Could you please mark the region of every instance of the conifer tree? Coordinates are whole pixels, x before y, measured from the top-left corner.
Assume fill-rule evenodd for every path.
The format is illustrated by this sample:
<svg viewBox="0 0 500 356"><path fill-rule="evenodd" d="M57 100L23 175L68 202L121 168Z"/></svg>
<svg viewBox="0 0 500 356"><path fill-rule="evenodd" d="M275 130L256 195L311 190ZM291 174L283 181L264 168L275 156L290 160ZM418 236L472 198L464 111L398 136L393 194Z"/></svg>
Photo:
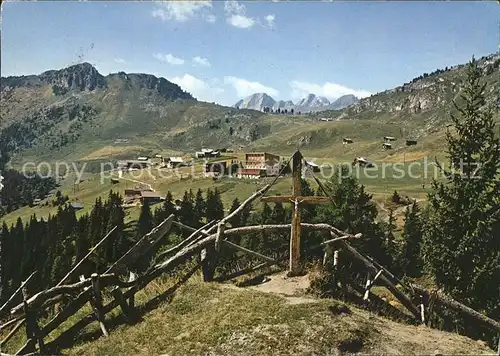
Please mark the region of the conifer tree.
<svg viewBox="0 0 500 356"><path fill-rule="evenodd" d="M231 225L231 227L234 227L241 226L241 223L242 213L240 212L230 219L229 222ZM240 205L238 198L235 198L233 201L229 212L231 213L237 209Z"/></svg>
<svg viewBox="0 0 500 356"><path fill-rule="evenodd" d="M352 242L352 243L364 253L369 255L382 264L388 265L388 254L385 248L385 239L383 227L376 222L378 212L375 204L372 200L372 196L365 191L365 187L359 184L358 180L353 176L347 174L347 168L341 166L332 177L325 185L327 191L333 202L331 205L324 205L316 207L316 222L323 222L327 221L337 227L350 233L363 233L363 238Z"/></svg>
<svg viewBox="0 0 500 356"><path fill-rule="evenodd" d="M222 201L220 196L220 192L216 189L213 191L210 189L207 190L206 209L206 215L207 221L218 220L222 219L224 216L224 210Z"/></svg>
<svg viewBox="0 0 500 356"><path fill-rule="evenodd" d="M149 232L153 229L153 218L151 210L149 205L146 201L142 204L140 214L137 224L136 235L136 239L139 239Z"/></svg>
<svg viewBox="0 0 500 356"><path fill-rule="evenodd" d="M192 198L192 193L191 195L189 191L185 191L182 200L180 204L180 209L178 212L179 219L181 223L182 223L189 226L194 226L196 222L194 219L194 202ZM183 233L186 234L185 230Z"/></svg>
<svg viewBox="0 0 500 356"><path fill-rule="evenodd" d="M460 99L455 105L459 115L450 115L455 129L446 134L448 157L451 163L451 171L443 170L446 176L445 181L434 181L429 195L430 211L424 231L424 258L438 285L457 298L471 306L495 315L500 315L500 295L498 291L498 283L492 281L500 281L500 250L497 245L500 240L500 196L499 192L500 160L500 140L495 135L495 123L491 106L486 105L484 86L481 81L482 72L473 58L468 66L467 75Z"/></svg>
<svg viewBox="0 0 500 356"><path fill-rule="evenodd" d="M405 275L412 277L417 277L421 275L422 269L421 252L422 232L422 225L420 209L416 201L414 201L411 206L408 207L405 213L403 236L403 240L404 242L401 255L401 268Z"/></svg>
<svg viewBox="0 0 500 356"><path fill-rule="evenodd" d="M198 190L195 197L194 208L194 220L196 223L195 227L201 227L203 219L206 215L206 203L201 189L198 189Z"/></svg>

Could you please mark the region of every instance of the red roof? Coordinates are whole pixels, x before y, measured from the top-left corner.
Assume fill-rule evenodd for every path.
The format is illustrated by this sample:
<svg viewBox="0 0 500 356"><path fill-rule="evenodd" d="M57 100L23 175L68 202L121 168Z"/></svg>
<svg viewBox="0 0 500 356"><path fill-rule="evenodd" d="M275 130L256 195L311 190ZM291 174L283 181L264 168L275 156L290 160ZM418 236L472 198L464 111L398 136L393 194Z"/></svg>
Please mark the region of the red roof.
<svg viewBox="0 0 500 356"><path fill-rule="evenodd" d="M253 169L245 168L242 168L238 169L237 173L243 175L258 175L260 176L262 170L260 169Z"/></svg>

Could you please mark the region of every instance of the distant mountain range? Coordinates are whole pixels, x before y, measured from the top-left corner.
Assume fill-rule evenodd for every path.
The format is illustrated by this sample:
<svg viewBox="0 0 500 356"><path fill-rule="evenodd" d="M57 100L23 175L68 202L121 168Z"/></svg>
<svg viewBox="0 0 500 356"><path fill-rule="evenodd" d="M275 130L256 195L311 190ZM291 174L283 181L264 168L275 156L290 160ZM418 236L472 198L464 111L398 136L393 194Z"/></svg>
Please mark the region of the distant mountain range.
<svg viewBox="0 0 500 356"><path fill-rule="evenodd" d="M250 109L262 111L267 107L274 111L279 110L277 109L290 111L292 109L296 112L300 112L304 113L314 111L336 110L341 109L354 104L359 100L355 95L350 94L339 97L336 101L330 102L326 97L318 96L311 94L300 100L295 103L290 100L286 101L281 100L277 101L267 94L265 93L255 93L237 102L234 106L241 109Z"/></svg>

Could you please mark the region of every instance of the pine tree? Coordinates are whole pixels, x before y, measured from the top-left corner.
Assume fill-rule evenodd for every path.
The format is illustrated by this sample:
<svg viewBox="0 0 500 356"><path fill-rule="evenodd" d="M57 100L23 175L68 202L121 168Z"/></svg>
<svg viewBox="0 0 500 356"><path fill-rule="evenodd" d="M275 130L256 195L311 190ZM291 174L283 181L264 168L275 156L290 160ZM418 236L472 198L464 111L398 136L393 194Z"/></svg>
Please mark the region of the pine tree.
<svg viewBox="0 0 500 356"><path fill-rule="evenodd" d="M484 86L481 82L481 71L473 57L468 66L466 79L460 100L455 104L460 116L450 115L452 120L456 133L449 132L446 137L448 157L452 165L451 172L446 172L446 182L434 181L432 191L429 195L430 213L424 231L424 258L438 285L446 291L471 306L495 315L500 315L500 296L497 283L491 281L500 281L500 250L497 245L500 240L500 196L499 192L500 156L500 140L495 135L495 124L491 107L485 105Z"/></svg>
<svg viewBox="0 0 500 356"><path fill-rule="evenodd" d="M352 243L364 253L369 255L382 264L388 265L389 259L384 242L385 239L383 227L376 222L378 213L375 203L372 200L372 196L365 191L365 187L359 184L358 180L352 175L347 175L347 168L341 166L332 177L325 185L329 195L332 199L333 203L330 205L323 205L316 208L315 222L323 222L327 221L341 229L351 233L363 233L363 238L352 242Z"/></svg>
<svg viewBox="0 0 500 356"><path fill-rule="evenodd" d="M231 227L236 227L241 226L241 220L242 216L241 212L240 212L230 219L229 222L231 225ZM240 205L238 198L235 198L232 203L230 210L230 214L231 213L237 209Z"/></svg>
<svg viewBox="0 0 500 356"><path fill-rule="evenodd" d="M183 198L180 204L180 208L178 212L178 214L180 222L186 225L190 226L194 226L196 222L194 219L194 202L192 198L192 193L191 195L189 191L185 191L183 197ZM183 233L186 234L185 230Z"/></svg>
<svg viewBox="0 0 500 356"><path fill-rule="evenodd" d="M421 255L422 229L422 225L420 209L416 201L414 201L412 205L408 207L405 213L403 236L404 243L401 255L401 268L405 275L412 277L417 277L421 275L423 266L422 267Z"/></svg>
<svg viewBox="0 0 500 356"><path fill-rule="evenodd" d="M206 215L206 203L203 196L201 189L198 189L198 190L195 197L194 208L194 221L196 222L196 226L194 227L201 227L203 219Z"/></svg>
<svg viewBox="0 0 500 356"><path fill-rule="evenodd" d="M207 190L206 209L206 215L207 221L218 220L222 219L224 216L224 209L222 201L220 196L220 192L216 189L213 191L210 189Z"/></svg>
<svg viewBox="0 0 500 356"><path fill-rule="evenodd" d="M137 224L136 235L136 239L139 239L149 232L153 229L153 218L151 210L149 204L146 202L144 202L141 208L139 219L138 218Z"/></svg>

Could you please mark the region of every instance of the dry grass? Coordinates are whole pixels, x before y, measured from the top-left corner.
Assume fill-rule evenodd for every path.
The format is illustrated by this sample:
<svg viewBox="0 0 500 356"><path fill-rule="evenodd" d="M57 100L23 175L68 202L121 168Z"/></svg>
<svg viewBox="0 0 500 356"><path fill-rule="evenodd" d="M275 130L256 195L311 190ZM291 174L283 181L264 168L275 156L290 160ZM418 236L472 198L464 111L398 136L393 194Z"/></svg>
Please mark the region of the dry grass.
<svg viewBox="0 0 500 356"><path fill-rule="evenodd" d="M194 278L179 290L170 304L166 303L144 317L144 321L134 326L124 326L112 331L108 339L101 338L93 342L78 345L67 352L77 355L182 355L201 354L220 355L235 354L242 355L337 354L361 352L365 353L415 354L430 354L436 350L446 354L486 354L491 351L482 344L454 334L440 332L432 329L395 323L335 300L320 300L305 304L291 304L283 297L250 289L224 288L217 284L201 283Z"/></svg>

